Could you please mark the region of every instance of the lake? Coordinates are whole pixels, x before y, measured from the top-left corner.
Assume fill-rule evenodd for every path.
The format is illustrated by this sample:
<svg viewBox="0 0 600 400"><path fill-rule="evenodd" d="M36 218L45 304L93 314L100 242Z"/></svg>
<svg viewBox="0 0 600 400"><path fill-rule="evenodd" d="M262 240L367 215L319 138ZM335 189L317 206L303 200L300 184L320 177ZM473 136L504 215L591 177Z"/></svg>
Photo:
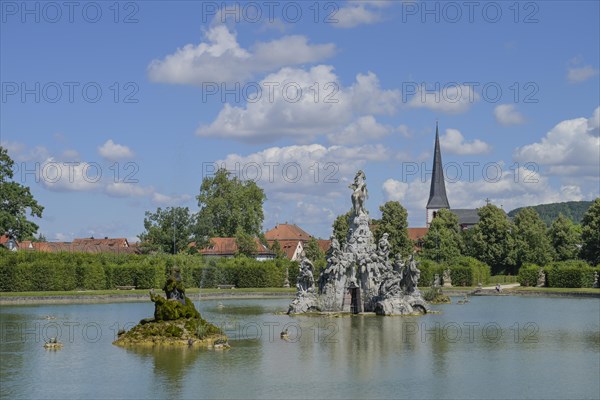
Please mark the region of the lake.
<svg viewBox="0 0 600 400"><path fill-rule="evenodd" d="M535 398L539 399L600 398L600 298L471 297L470 303L432 306L441 313L415 317L346 316L341 318L285 315L290 299L203 300L194 302L203 317L225 329L233 348L227 351L197 350L187 348L171 348L128 350L111 345L119 328L128 327L153 313L152 302L72 305L4 306L0 307L0 398L54 399L115 398L328 398L425 398L429 399L460 398ZM51 351L43 349L44 339L58 335L65 346L61 351ZM280 340L279 333L288 328L289 341ZM56 319L46 320L45 315L52 315Z"/></svg>

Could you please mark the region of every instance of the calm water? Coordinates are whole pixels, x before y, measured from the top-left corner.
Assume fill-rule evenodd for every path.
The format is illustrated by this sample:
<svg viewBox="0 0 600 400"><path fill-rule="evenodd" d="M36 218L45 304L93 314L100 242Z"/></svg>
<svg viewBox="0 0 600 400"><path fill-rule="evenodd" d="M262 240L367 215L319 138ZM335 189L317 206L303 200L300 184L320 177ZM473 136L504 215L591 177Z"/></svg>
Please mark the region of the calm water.
<svg viewBox="0 0 600 400"><path fill-rule="evenodd" d="M138 303L1 307L0 312L0 398L62 398L136 398L427 398L600 398L600 299L498 297L475 297L466 305L453 304L434 307L442 313L417 317L385 317L363 316L336 318L290 317L276 313L287 309L288 299L234 300L209 301L195 302L204 317L225 327L233 349L224 352L186 349L127 350L111 345L117 329L153 314L153 303ZM65 346L60 352L43 349L44 337L56 336L58 331ZM280 340L279 334L287 323L290 342ZM48 314L56 316L54 320L43 319Z"/></svg>

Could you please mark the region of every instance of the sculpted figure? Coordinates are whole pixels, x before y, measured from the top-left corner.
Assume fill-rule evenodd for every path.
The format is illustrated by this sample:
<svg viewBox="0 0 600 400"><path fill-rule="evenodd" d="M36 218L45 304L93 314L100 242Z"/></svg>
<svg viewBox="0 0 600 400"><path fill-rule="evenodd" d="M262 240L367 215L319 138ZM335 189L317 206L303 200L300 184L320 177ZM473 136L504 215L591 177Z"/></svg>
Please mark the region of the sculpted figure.
<svg viewBox="0 0 600 400"><path fill-rule="evenodd" d="M297 288L298 292L314 292L314 280L313 273L314 267L312 263L306 256L305 252L303 250L301 254L301 259L299 269L300 269L297 280Z"/></svg>
<svg viewBox="0 0 600 400"><path fill-rule="evenodd" d="M404 268L401 279L401 288L406 294L410 294L415 291L418 281L420 277L420 272L418 268L413 254L411 257L409 262ZM435 275L437 276L438 286L439 284L439 276Z"/></svg>
<svg viewBox="0 0 600 400"><path fill-rule="evenodd" d="M363 171L359 170L356 175L353 184L349 185L349 188L354 189L351 198L353 207L354 215L358 216L367 214L364 204L368 194L365 181L366 177Z"/></svg>
<svg viewBox="0 0 600 400"><path fill-rule="evenodd" d="M393 266L393 270L396 272L400 273L401 275L402 276L405 264L402 258L401 254L397 254L394 260Z"/></svg>
<svg viewBox="0 0 600 400"><path fill-rule="evenodd" d="M171 274L167 280L163 289L165 293L168 300L172 299L180 302L185 306L185 289L182 281L181 276L180 270L178 266L173 266L171 270Z"/></svg>

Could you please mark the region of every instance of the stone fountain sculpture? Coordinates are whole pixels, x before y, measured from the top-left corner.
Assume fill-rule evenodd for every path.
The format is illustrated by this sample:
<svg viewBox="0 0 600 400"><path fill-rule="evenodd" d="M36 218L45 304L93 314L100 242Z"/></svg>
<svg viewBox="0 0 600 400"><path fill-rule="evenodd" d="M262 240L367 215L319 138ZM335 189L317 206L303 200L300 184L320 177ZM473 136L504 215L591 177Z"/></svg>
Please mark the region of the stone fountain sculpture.
<svg viewBox="0 0 600 400"><path fill-rule="evenodd" d="M332 312L374 312L381 315L401 315L427 312L429 308L417 288L420 272L412 255L408 263L404 263L400 254L391 255L388 234L384 233L377 244L369 226L370 219L365 206L365 201L368 195L364 171L358 171L353 182L349 187L354 191L351 196L352 208L346 242L343 246L332 236L330 249L327 255L327 266L318 279L316 289L314 285L312 264L304 255L300 264L296 298L290 305L288 313L303 313L311 311Z"/></svg>

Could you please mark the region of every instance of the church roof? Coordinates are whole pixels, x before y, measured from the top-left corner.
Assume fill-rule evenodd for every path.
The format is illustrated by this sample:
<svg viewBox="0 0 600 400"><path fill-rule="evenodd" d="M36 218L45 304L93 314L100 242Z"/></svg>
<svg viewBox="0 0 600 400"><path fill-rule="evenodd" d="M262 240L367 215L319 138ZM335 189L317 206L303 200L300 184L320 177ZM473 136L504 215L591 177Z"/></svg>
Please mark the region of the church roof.
<svg viewBox="0 0 600 400"><path fill-rule="evenodd" d="M478 209L450 209L451 212L455 214L458 218L459 225L473 225L479 222Z"/></svg>
<svg viewBox="0 0 600 400"><path fill-rule="evenodd" d="M433 208L437 209L444 208L450 208L446 193L443 170L443 167L440 148L438 127L436 123L436 133L434 153L433 165L429 199L426 208Z"/></svg>

